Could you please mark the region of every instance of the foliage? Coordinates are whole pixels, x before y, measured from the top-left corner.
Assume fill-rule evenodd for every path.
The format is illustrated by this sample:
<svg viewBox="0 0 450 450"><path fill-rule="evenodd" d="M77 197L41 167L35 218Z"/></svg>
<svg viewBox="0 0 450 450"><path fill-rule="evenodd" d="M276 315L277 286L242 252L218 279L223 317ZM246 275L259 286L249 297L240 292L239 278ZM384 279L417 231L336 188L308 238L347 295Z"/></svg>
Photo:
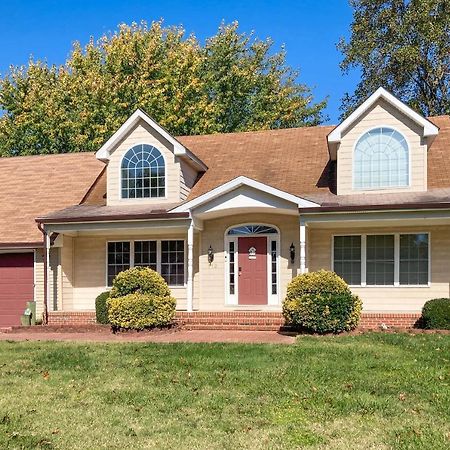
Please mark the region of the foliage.
<svg viewBox="0 0 450 450"><path fill-rule="evenodd" d="M96 315L96 319L97 323L103 324L107 324L109 323L108 314L107 301L110 295L109 291L106 291L97 296L96 300L95 301Z"/></svg>
<svg viewBox="0 0 450 450"><path fill-rule="evenodd" d="M298 73L286 65L284 48L279 53L273 52L273 43L270 39L262 41L249 34L239 33L237 23L220 26L216 35L209 37L203 46L194 35L185 36L183 27L164 27L160 20L148 26L145 22L120 25L116 32L102 36L98 41L91 40L85 47L76 42L68 59L63 66L49 66L46 62L30 60L27 66L11 67L10 73L0 81L0 107L5 113L0 119L0 156L87 151L96 151L138 107L147 111L173 134L182 135L293 127L319 124L326 101L314 103L310 88L297 82Z"/></svg>
<svg viewBox="0 0 450 450"><path fill-rule="evenodd" d="M350 40L341 39L338 45L344 56L341 66L343 73L354 67L361 71L361 79L352 95L346 94L341 108L345 117L381 85L425 116L446 114L450 114L450 0L351 0L353 11Z"/></svg>
<svg viewBox="0 0 450 450"><path fill-rule="evenodd" d="M110 292L110 297L112 298L125 296L134 293L151 294L157 296L166 297L170 297L170 290L166 282L159 273L147 267L135 267L119 273L114 279L112 288Z"/></svg>
<svg viewBox="0 0 450 450"><path fill-rule="evenodd" d="M119 297L111 298L107 301L110 325L115 329L130 329L141 330L146 328L167 326L172 322L175 316L176 300L170 296L159 296L152 294L135 293Z"/></svg>
<svg viewBox="0 0 450 450"><path fill-rule="evenodd" d="M361 313L362 303L358 296L353 295L345 282L333 272L322 270L300 275L294 278L287 287L287 295L283 303L283 314L287 324L291 326L303 328L307 330L319 333L331 332L336 333L353 330L358 325Z"/></svg>
<svg viewBox="0 0 450 450"><path fill-rule="evenodd" d="M422 310L421 325L422 323L423 328L430 329L441 329L450 330L450 298L439 298L437 299L433 299L426 302Z"/></svg>

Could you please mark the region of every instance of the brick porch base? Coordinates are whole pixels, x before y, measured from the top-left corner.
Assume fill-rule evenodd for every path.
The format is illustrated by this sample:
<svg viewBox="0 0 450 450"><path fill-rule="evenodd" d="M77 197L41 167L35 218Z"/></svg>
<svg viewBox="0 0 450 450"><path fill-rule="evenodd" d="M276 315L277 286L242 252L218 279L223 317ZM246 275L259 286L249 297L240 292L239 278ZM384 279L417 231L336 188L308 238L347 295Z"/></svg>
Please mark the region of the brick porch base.
<svg viewBox="0 0 450 450"><path fill-rule="evenodd" d="M184 312L177 312L175 321L182 327L190 329L244 330L272 330L277 331L283 326L284 322L281 313L277 312L245 311L213 312L201 312L197 311L192 313ZM412 328L419 318L421 314L411 313L363 313L360 322L359 329L379 329L383 323L386 327L400 328ZM60 312L49 312L48 324L52 326L69 326L88 325L95 324L95 312Z"/></svg>

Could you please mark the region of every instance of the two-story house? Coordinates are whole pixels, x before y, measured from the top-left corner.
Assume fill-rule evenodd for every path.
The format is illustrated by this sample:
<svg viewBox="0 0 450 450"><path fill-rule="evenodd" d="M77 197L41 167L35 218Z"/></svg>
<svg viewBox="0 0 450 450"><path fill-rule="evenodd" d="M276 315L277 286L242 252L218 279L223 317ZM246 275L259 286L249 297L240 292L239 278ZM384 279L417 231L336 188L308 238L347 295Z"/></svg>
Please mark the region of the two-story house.
<svg viewBox="0 0 450 450"><path fill-rule="evenodd" d="M278 323L287 285L296 274L323 268L336 271L363 300L363 322L373 324L413 325L428 298L450 297L450 116L424 118L380 88L337 127L329 126L183 137L175 137L138 109L95 154L87 153L0 159L0 175L3 191L0 208L0 327L18 323L26 301L35 298L40 314L48 310L49 323L87 323L95 320L95 297L110 287L115 274L132 266L148 266L158 271L169 284L182 319L196 326L269 326Z"/></svg>

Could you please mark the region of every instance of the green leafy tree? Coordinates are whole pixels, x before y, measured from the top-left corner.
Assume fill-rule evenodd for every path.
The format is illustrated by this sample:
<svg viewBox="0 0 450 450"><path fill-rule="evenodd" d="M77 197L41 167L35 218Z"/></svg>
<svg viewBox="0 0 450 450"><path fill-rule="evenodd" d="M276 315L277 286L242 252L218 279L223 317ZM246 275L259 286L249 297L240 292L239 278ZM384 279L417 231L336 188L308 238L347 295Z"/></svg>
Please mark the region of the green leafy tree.
<svg viewBox="0 0 450 450"><path fill-rule="evenodd" d="M354 93L345 95L341 109L344 117L348 114L369 95L381 85L425 116L446 114L450 114L450 0L350 0L354 11L349 40L341 39L338 45L344 56L341 67L345 73L352 68L361 69L361 79Z"/></svg>
<svg viewBox="0 0 450 450"><path fill-rule="evenodd" d="M239 32L237 23L221 25L216 35L210 38L202 46L194 35L186 36L182 27L164 27L162 22L155 22L148 26L144 21L139 24L121 25L116 32L103 36L97 41L91 40L85 47L76 42L66 63L59 67L32 60L24 67L12 67L7 76L0 80L0 108L5 111L0 120L0 155L55 153L97 150L137 107L142 108L175 135L201 134L314 125L321 122L326 101L314 103L310 88L297 82L298 73L286 65L284 48L276 54L271 40L262 41L254 37Z"/></svg>

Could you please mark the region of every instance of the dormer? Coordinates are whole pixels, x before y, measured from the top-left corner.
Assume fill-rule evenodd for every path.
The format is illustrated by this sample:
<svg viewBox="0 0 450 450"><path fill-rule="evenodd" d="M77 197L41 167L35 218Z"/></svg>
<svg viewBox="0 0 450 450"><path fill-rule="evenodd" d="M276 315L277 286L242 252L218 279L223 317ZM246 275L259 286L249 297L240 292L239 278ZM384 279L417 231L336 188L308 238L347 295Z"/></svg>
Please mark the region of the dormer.
<svg viewBox="0 0 450 450"><path fill-rule="evenodd" d="M328 135L328 145L331 159L337 161L337 195L372 193L414 192L427 190L427 155L429 146L438 132L438 128L425 118L418 114L381 87Z"/></svg>
<svg viewBox="0 0 450 450"><path fill-rule="evenodd" d="M185 200L200 173L207 170L206 165L194 155L173 136L139 108L100 149L96 154L97 159L104 161L107 165L107 205L164 204L175 204Z"/></svg>

